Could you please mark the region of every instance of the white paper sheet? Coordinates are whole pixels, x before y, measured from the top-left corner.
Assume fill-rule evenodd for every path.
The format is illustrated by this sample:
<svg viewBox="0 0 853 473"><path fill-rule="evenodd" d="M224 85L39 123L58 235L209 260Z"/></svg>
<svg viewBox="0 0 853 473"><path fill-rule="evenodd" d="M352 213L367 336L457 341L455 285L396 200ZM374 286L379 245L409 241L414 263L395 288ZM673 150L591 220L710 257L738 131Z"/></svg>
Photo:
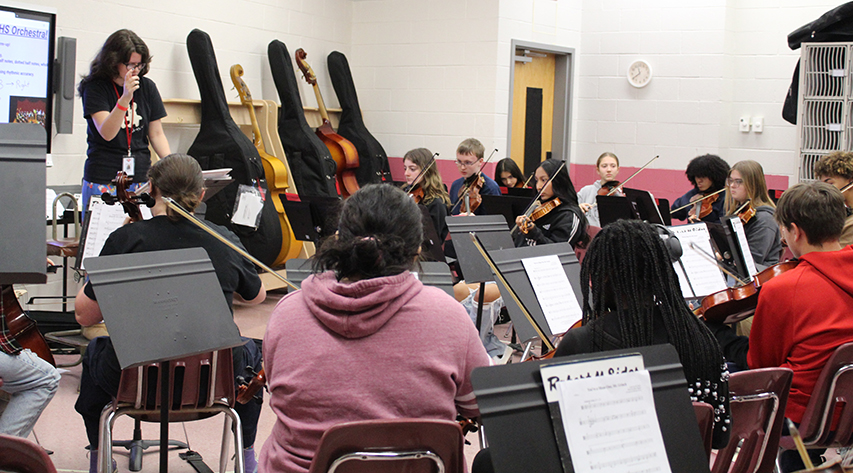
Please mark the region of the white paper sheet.
<svg viewBox="0 0 853 473"><path fill-rule="evenodd" d="M582 310L557 255L548 255L539 257L525 258L521 260L549 327L552 334L561 334L569 330L571 326L582 318Z"/></svg>
<svg viewBox="0 0 853 473"><path fill-rule="evenodd" d="M656 414L649 371L640 370L612 376L593 377L558 383L563 424L567 437L575 473L594 473L616 471L623 473L662 473L671 472Z"/></svg>
<svg viewBox="0 0 853 473"><path fill-rule="evenodd" d="M733 230L737 236L738 242L742 250L745 265L750 275L751 276L755 276L758 272L747 241L744 227L740 218L733 218L731 221Z"/></svg>
<svg viewBox="0 0 853 473"><path fill-rule="evenodd" d="M718 267L712 260L714 253L710 240L710 235L707 226L703 223L668 227L680 241L683 251L680 262L672 263L678 277L683 296L686 298L703 297L727 288L723 274ZM705 254L698 250L691 247L690 242L699 247Z"/></svg>
<svg viewBox="0 0 853 473"><path fill-rule="evenodd" d="M98 257L109 235L118 228L122 226L127 218L123 208L120 204L108 205L98 196L92 196L92 197L86 212L91 212L88 225L86 232L81 265L81 269L85 269L85 261L87 257ZM152 215L150 209L145 206L140 206L140 210L144 219L150 219Z"/></svg>

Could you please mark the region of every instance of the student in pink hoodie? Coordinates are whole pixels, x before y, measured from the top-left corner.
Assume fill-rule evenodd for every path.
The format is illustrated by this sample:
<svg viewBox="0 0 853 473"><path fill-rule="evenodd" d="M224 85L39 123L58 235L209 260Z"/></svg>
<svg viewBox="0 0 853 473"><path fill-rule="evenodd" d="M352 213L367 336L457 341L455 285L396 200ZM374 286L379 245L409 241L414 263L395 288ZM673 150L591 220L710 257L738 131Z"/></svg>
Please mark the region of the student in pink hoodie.
<svg viewBox="0 0 853 473"><path fill-rule="evenodd" d="M477 417L478 411L469 376L473 368L489 365L490 360L463 306L438 288L424 286L410 270L417 270L417 259L422 241L421 212L405 193L389 185L365 186L345 201L341 214L337 236L325 242L314 258L315 274L302 282L302 289L284 297L273 311L264 340L265 367L271 397L270 404L278 419L260 454L260 472L307 472L322 435L329 427L347 421L409 417L455 420L457 413Z"/></svg>

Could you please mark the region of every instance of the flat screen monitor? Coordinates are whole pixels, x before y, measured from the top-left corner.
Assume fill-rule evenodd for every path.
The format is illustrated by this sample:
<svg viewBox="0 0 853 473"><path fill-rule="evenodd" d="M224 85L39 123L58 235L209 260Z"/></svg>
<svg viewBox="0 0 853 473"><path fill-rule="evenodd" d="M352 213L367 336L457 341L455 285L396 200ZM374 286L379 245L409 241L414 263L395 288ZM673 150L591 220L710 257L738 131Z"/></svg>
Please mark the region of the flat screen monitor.
<svg viewBox="0 0 853 473"><path fill-rule="evenodd" d="M53 94L53 80L56 15L50 12L0 5L0 123L36 123L44 127L46 139L46 150L50 150L52 130Z"/></svg>

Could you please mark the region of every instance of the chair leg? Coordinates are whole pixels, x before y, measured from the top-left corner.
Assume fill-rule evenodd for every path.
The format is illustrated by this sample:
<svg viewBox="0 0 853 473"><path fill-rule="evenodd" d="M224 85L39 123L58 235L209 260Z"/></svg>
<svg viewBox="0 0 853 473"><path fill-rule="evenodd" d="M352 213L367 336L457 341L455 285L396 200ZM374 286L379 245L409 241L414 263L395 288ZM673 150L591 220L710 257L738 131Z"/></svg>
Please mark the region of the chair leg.
<svg viewBox="0 0 853 473"><path fill-rule="evenodd" d="M229 407L226 412L226 415L230 416L232 420L232 429L234 438L235 454L235 473L245 473L245 467L243 453L242 423L239 416L234 409Z"/></svg>
<svg viewBox="0 0 853 473"><path fill-rule="evenodd" d="M221 447L220 458L220 466L219 471L222 473L225 473L228 461L229 449L229 438L231 427L231 418L226 414L225 416Z"/></svg>
<svg viewBox="0 0 853 473"><path fill-rule="evenodd" d="M102 413L101 420L98 450L99 459L98 460L98 473L112 473L112 439L111 432L117 415L116 411L112 409L112 405L108 405Z"/></svg>

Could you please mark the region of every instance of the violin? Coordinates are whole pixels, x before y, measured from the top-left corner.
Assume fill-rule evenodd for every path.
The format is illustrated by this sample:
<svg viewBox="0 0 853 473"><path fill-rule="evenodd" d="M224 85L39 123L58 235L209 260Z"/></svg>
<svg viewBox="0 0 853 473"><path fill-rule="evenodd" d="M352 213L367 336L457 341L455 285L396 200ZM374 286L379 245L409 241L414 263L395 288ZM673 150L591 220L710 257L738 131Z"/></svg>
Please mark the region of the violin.
<svg viewBox="0 0 853 473"><path fill-rule="evenodd" d="M537 195L533 199L530 204L527 208L522 216L526 219L529 219L534 211L541 205L539 200L542 194L547 187L565 166L566 162L564 161L556 171L552 177L542 187ZM517 223L510 231L511 236L515 237L514 236L515 231L520 228ZM552 199L559 201L558 199Z"/></svg>
<svg viewBox="0 0 853 473"><path fill-rule="evenodd" d="M420 204L423 200L424 196L424 192L422 187L419 186L413 190L409 192L409 196L413 199L416 204Z"/></svg>
<svg viewBox="0 0 853 473"><path fill-rule="evenodd" d="M527 234L534 225L535 221L543 217L556 208L562 203L559 198L555 198L547 202L536 207L528 218L525 218L523 224L518 228L522 233Z"/></svg>
<svg viewBox="0 0 853 473"><path fill-rule="evenodd" d="M409 196L413 198L416 204L420 204L425 196L423 188L420 184L427 171L435 164L437 156L440 154L436 152L433 155L428 165L418 173L411 185L404 186Z"/></svg>
<svg viewBox="0 0 853 473"><path fill-rule="evenodd" d="M485 182L482 171L485 166L492 158L498 150L496 147L484 161L476 173L466 179L465 183L466 185L459 189L457 202L451 207L450 211L451 215L455 209L462 203L466 201L466 197L470 197L467 199L468 205L468 212L474 212L479 206L482 200L479 194L480 191ZM473 204L469 194L474 190L475 183L477 187L475 192Z"/></svg>
<svg viewBox="0 0 853 473"><path fill-rule="evenodd" d="M773 265L760 272L748 283L714 293L703 298L701 305L693 312L712 322L727 323L734 323L747 317L752 314L757 306L759 292L762 286L774 278L798 266L798 260L792 260Z"/></svg>
<svg viewBox="0 0 853 473"><path fill-rule="evenodd" d="M750 221L754 217L756 212L752 205L751 206L751 201L747 200L747 202L740 207L735 213L741 220L744 225Z"/></svg>
<svg viewBox="0 0 853 473"><path fill-rule="evenodd" d="M322 124L314 131L327 147L337 165L336 177L342 198L347 197L360 189L357 181L355 171L359 166L359 158L355 146L348 140L335 133L329 120L327 111L313 70L305 60L307 53L301 48L294 52L295 61L303 74L304 79L313 87L318 104L319 112L322 118Z"/></svg>
<svg viewBox="0 0 853 473"><path fill-rule="evenodd" d="M612 195L621 190L622 183L621 185L619 181L608 181L601 185L603 186L598 191L597 195L608 196Z"/></svg>
<svg viewBox="0 0 853 473"><path fill-rule="evenodd" d="M17 342L21 347L28 349L45 361L55 367L56 363L46 341L38 328L37 322L31 318L22 309L11 284L0 286L2 293L0 300L0 321L7 329L11 338Z"/></svg>

